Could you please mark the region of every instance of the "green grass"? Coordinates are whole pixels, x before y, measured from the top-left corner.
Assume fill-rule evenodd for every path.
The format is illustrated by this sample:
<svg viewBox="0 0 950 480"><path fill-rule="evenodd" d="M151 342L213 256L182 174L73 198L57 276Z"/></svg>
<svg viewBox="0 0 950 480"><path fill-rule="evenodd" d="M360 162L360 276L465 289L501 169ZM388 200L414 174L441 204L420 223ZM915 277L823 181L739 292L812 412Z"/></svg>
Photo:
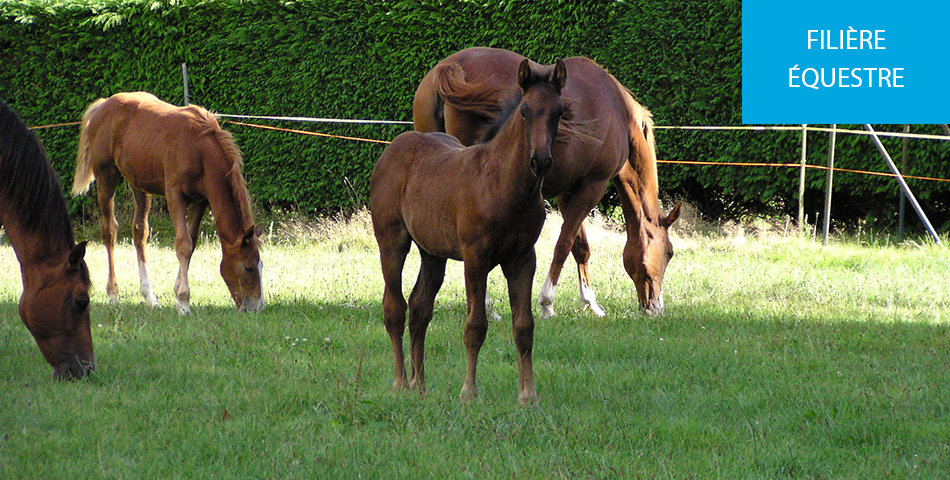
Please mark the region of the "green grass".
<svg viewBox="0 0 950 480"><path fill-rule="evenodd" d="M94 279L93 328L98 371L87 381L56 382L15 312L20 286L12 250L0 247L0 264L7 272L0 285L0 478L710 478L733 479L804 478L950 478L950 249L933 246L870 247L844 242L825 247L803 238L699 236L674 239L677 252L666 277L666 315L650 318L637 313L632 286L619 264L622 236L608 230L592 229L594 286L608 317L592 318L580 309L570 260L558 292L556 318L537 321L535 358L540 408L525 410L517 406L515 355L508 322L492 322L479 364L480 401L466 407L457 401L464 371L462 336L464 298L460 264L451 262L427 341L428 394L393 393L389 342L381 321L381 283L375 248L364 214L349 224L326 222L273 227L263 254L268 305L260 316L235 313L217 271L220 247L206 240L191 263L193 316L177 317L170 292L177 263L167 246L151 249L151 276L163 308L149 311L139 300L133 250L127 241L119 249L120 302L113 307L105 302L105 252L96 240L86 256ZM550 259L557 217L550 220L540 243L536 294ZM502 275L493 271L491 289L499 313L509 318ZM413 252L405 273L407 289L415 277L419 257Z"/></svg>

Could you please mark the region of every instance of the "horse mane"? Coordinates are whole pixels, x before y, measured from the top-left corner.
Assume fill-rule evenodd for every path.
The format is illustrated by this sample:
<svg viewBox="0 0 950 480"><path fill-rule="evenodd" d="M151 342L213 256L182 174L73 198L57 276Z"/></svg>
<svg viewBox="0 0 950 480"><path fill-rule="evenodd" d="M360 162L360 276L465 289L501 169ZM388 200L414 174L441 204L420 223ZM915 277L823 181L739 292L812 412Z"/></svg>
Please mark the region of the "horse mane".
<svg viewBox="0 0 950 480"><path fill-rule="evenodd" d="M59 242L69 247L75 245L73 231L60 182L48 159L46 152L36 135L25 126L20 117L0 98L0 201L11 206L22 227L28 230L41 233L54 242Z"/></svg>
<svg viewBox="0 0 950 480"><path fill-rule="evenodd" d="M243 174L243 161L242 154L231 133L221 128L213 113L203 108L194 106L195 111L198 115L198 121L206 128L201 133L205 135L213 135L219 145L227 160L231 163L231 167L226 176L230 183L233 197L237 204L242 219L250 223L242 227L249 228L253 225L252 203Z"/></svg>
<svg viewBox="0 0 950 480"><path fill-rule="evenodd" d="M652 199L658 199L659 193L656 148L653 116L649 110L636 101L634 94L614 77L610 75L618 88L624 101L628 117L627 122L629 131L628 136L630 143L630 154L629 161L630 165L637 173L640 183L641 197L646 196ZM649 221L653 223L657 222L660 215L658 200L649 202L641 202L643 211ZM639 162L634 160L643 157L638 152L637 137L638 130L642 133L649 157Z"/></svg>

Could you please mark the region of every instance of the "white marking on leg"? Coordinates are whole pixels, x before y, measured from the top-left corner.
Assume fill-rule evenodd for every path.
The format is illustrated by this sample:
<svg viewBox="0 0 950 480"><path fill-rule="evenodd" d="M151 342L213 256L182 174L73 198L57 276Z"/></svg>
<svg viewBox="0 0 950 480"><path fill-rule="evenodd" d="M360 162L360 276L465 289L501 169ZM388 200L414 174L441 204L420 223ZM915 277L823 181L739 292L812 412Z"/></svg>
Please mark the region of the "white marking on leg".
<svg viewBox="0 0 950 480"><path fill-rule="evenodd" d="M556 286L551 279L550 274L546 279L539 294L539 303L541 307L541 316L544 318L549 318L554 316L555 312L553 308Z"/></svg>
<svg viewBox="0 0 950 480"><path fill-rule="evenodd" d="M178 302L178 311L179 315L186 315L190 314L190 287L188 283L186 269L180 268L178 279L176 282L176 294Z"/></svg>
<svg viewBox="0 0 950 480"><path fill-rule="evenodd" d="M157 298L149 279L147 271L147 266L145 262L139 261L138 265L140 280L140 291L146 303L149 307L154 308L158 306Z"/></svg>
<svg viewBox="0 0 950 480"><path fill-rule="evenodd" d="M580 296L585 308L590 309L591 313L598 317L604 317L606 312L597 304L596 295L593 289L587 285L586 286L584 280L579 280L580 288Z"/></svg>

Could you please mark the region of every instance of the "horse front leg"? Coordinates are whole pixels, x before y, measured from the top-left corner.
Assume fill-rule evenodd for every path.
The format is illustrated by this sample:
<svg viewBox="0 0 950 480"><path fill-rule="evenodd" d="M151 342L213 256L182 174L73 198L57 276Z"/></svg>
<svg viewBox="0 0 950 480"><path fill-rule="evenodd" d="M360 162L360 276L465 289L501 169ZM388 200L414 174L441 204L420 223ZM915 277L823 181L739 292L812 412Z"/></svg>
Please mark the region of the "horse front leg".
<svg viewBox="0 0 950 480"><path fill-rule="evenodd" d="M476 384L478 355L486 337L488 324L485 304L487 285L487 277L490 269L478 264L479 257L475 255L464 260L467 306L467 315L463 338L466 349L466 375L460 395L460 399L466 403L473 401L477 396L477 388Z"/></svg>
<svg viewBox="0 0 950 480"><path fill-rule="evenodd" d="M607 182L597 182L585 185L581 190L571 194L565 194L558 197L558 204L563 220L561 230L554 251L551 265L539 296L542 317L549 318L555 315L553 305L557 284L567 256L571 253L575 239L584 220L591 210L601 199Z"/></svg>
<svg viewBox="0 0 950 480"><path fill-rule="evenodd" d="M577 265L580 297L583 303L585 308L590 310L596 317L604 317L606 312L598 305L595 293L591 286L589 272L590 246L586 234L586 229L582 223L580 226L572 248L572 254Z"/></svg>
<svg viewBox="0 0 950 480"><path fill-rule="evenodd" d="M409 381L409 387L417 390L421 393L425 392L424 358L426 332L433 315L435 298L443 283L446 265L446 259L433 256L420 249L422 260L418 278L409 299L409 319L411 366Z"/></svg>
<svg viewBox="0 0 950 480"><path fill-rule="evenodd" d="M147 305L153 308L159 305L147 272L147 264L145 250L150 233L148 219L152 200L150 195L137 189L133 189L135 204L135 211L132 223L133 233L133 242L137 255L140 280L140 291Z"/></svg>
<svg viewBox="0 0 950 480"><path fill-rule="evenodd" d="M512 313L512 325L514 341L518 355L518 376L519 380L518 401L523 406L535 406L538 402L533 373L533 349L534 321L531 309L533 279L536 267L536 258L533 246L524 254L519 256L512 262L503 266L503 270L508 283L509 297Z"/></svg>
<svg viewBox="0 0 950 480"><path fill-rule="evenodd" d="M187 202L182 196L169 194L167 198L168 207L176 238L176 253L179 264L179 269L175 284L175 290L178 306L179 315L190 315L190 287L188 281L188 274L191 258L194 251L194 245L190 236L186 219Z"/></svg>
<svg viewBox="0 0 950 480"><path fill-rule="evenodd" d="M384 283L383 304L383 318L385 327L391 341L394 370L394 379L393 386L394 390L403 390L409 387L406 376L403 346L403 340L407 305L402 292L402 273L407 255L411 245L411 241L407 231L403 228L378 228L374 225L375 232L380 253L380 261Z"/></svg>

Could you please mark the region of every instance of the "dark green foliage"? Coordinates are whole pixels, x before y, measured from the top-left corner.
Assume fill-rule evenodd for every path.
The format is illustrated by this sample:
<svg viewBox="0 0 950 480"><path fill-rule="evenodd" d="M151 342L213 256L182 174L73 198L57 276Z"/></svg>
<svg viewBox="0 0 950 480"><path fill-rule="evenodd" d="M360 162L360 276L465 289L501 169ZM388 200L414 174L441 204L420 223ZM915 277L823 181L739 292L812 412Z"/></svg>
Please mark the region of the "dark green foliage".
<svg viewBox="0 0 950 480"><path fill-rule="evenodd" d="M0 93L33 125L78 120L89 101L121 91L147 90L172 103L183 103L181 63L188 63L191 101L221 113L411 120L411 99L419 79L439 60L459 49L479 45L507 48L547 64L562 56L587 55L608 68L653 111L658 125L737 125L741 123L741 0L696 1L560 1L322 0L273 1L205 0L36 0L13 2L0 0ZM226 123L245 153L247 178L256 201L265 208L324 212L350 209L367 201L369 172L384 146L255 129ZM729 218L751 213L794 213L797 207L797 169L665 165L660 165L661 189L667 195L691 199L709 218ZM673 160L790 163L799 161L801 136L800 132L709 132L658 130L658 156ZM894 223L899 192L895 180L840 173L836 178L835 220L884 219L883 226ZM950 178L947 142L911 141L909 174ZM78 132L76 126L38 131L66 185L71 178ZM838 167L886 171L874 145L865 137L839 136L837 163ZM912 188L937 225L950 229L950 189L943 182L911 181ZM284 127L387 140L409 127L284 123ZM809 172L806 211L812 216L821 209L824 172ZM809 163L825 164L827 135L814 133L809 136ZM899 157L901 140L888 140L892 156ZM72 202L73 210L93 203L89 196ZM939 133L939 128L915 127L914 132ZM900 130L900 125L888 125L880 130ZM617 201L610 191L604 204Z"/></svg>

